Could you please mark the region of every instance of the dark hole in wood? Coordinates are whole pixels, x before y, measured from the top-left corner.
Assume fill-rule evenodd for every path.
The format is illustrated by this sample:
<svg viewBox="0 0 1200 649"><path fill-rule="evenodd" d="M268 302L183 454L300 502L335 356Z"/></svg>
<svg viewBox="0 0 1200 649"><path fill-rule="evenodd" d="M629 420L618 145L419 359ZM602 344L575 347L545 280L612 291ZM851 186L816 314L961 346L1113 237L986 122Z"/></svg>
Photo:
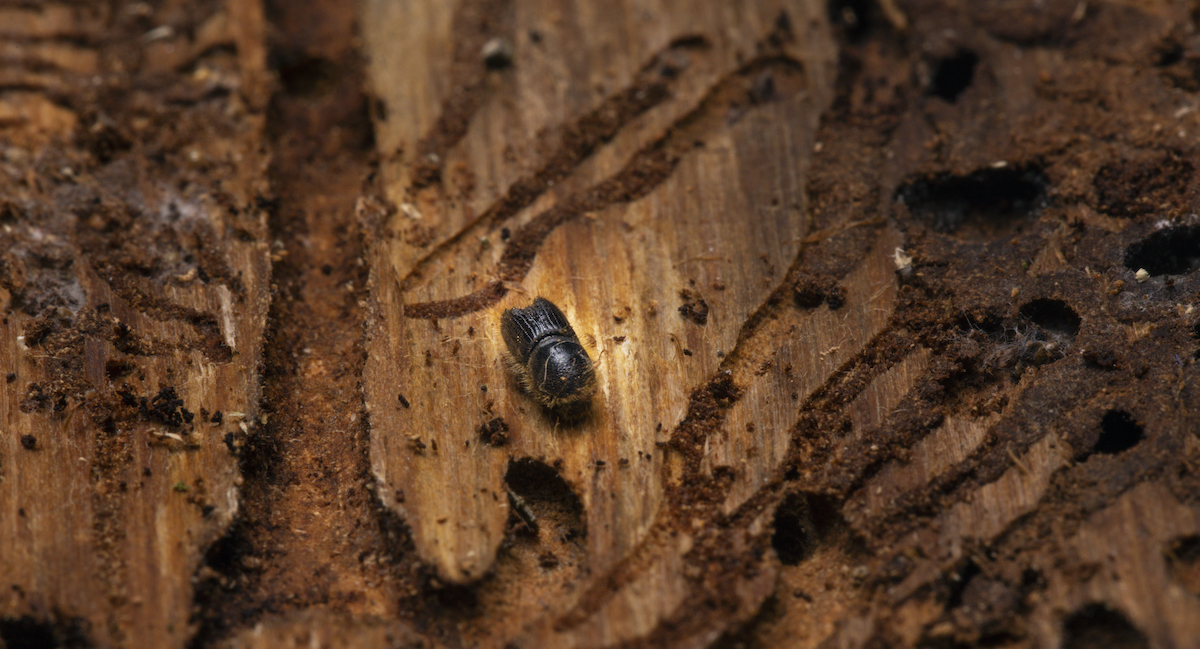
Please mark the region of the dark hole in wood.
<svg viewBox="0 0 1200 649"><path fill-rule="evenodd" d="M333 89L336 85L336 67L332 61L322 57L300 56L277 54L276 67L286 92L293 95L304 97L317 97Z"/></svg>
<svg viewBox="0 0 1200 649"><path fill-rule="evenodd" d="M1185 53L1185 49L1182 43L1178 42L1169 42L1160 47L1156 53L1155 62L1156 66L1164 67L1173 65L1183 60Z"/></svg>
<svg viewBox="0 0 1200 649"><path fill-rule="evenodd" d="M38 620L30 616L0 619L0 644L11 649L82 648L91 646L86 637L84 629L84 622L78 619L58 622Z"/></svg>
<svg viewBox="0 0 1200 649"><path fill-rule="evenodd" d="M1044 299L1036 299L1023 306L1020 311L1022 315L1030 320L1043 329L1073 337L1078 334L1081 322L1080 316L1069 306L1061 300Z"/></svg>
<svg viewBox="0 0 1200 649"><path fill-rule="evenodd" d="M476 585L472 584L461 585L457 584L445 584L435 581L430 581L427 585L425 591L426 597L434 599L440 607L467 615L473 615L478 613L479 599Z"/></svg>
<svg viewBox="0 0 1200 649"><path fill-rule="evenodd" d="M508 488L523 501L543 533L558 533L564 541L582 541L586 536L586 524L581 501L559 474L551 467L530 457L510 461L505 478Z"/></svg>
<svg viewBox="0 0 1200 649"><path fill-rule="evenodd" d="M1133 447L1144 438L1144 431L1127 411L1111 410L1106 413L1101 422L1101 432L1094 449L1095 453L1108 454L1116 454Z"/></svg>
<svg viewBox="0 0 1200 649"><path fill-rule="evenodd" d="M1193 225L1164 228L1129 246L1124 253L1124 265L1132 270L1146 269L1151 276L1184 274L1200 268L1200 226Z"/></svg>
<svg viewBox="0 0 1200 649"><path fill-rule="evenodd" d="M929 93L952 103L956 101L959 95L971 84L979 58L975 53L969 50L960 50L953 55L942 59L936 62L928 90Z"/></svg>
<svg viewBox="0 0 1200 649"><path fill-rule="evenodd" d="M1134 649L1150 647L1147 637L1129 622L1123 614L1100 604L1089 604L1067 618L1063 627L1063 649Z"/></svg>
<svg viewBox="0 0 1200 649"><path fill-rule="evenodd" d="M1009 235L1046 205L1049 180L1041 170L1034 167L983 168L966 175L942 174L910 180L897 189L896 198L906 206L915 218L928 224L935 231L948 234L956 233L971 238L991 239Z"/></svg>
<svg viewBox="0 0 1200 649"><path fill-rule="evenodd" d="M828 531L839 519L836 505L825 498L800 492L789 494L777 508L774 521L774 529L771 540L774 549L781 562L785 565L797 565L811 556Z"/></svg>

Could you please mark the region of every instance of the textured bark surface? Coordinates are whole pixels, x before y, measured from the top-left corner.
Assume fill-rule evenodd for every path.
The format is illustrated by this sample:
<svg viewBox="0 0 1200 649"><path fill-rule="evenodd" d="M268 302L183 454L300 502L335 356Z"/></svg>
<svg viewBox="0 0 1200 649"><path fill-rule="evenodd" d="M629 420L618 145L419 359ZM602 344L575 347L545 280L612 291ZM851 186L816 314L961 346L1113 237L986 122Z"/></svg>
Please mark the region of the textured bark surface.
<svg viewBox="0 0 1200 649"><path fill-rule="evenodd" d="M0 187L2 229L0 365L7 378L0 410L0 573L4 575L0 638L20 647L23 635L107 646L182 646L191 635L192 581L205 551L238 512L236 442L258 425L259 367L267 308L270 265L263 197L267 191L262 130L267 89L261 10L251 3L145 12L102 6L0 7L0 39L6 58L0 113L4 158ZM145 33L160 24L157 37Z"/></svg>
<svg viewBox="0 0 1200 649"><path fill-rule="evenodd" d="M774 0L600 4L572 0L226 3L0 4L0 370L0 646L1192 647L1200 633L1200 376L1200 188L1196 136L1200 131L1200 7L1194 1L949 3ZM498 314L542 294L563 308L596 364L599 389L582 421L561 421L524 393L505 365Z"/></svg>

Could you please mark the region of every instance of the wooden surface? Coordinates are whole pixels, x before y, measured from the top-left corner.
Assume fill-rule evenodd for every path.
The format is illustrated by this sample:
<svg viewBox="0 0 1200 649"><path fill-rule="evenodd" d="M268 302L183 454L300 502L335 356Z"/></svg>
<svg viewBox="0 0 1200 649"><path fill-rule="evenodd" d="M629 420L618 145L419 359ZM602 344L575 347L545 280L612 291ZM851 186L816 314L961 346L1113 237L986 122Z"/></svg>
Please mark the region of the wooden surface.
<svg viewBox="0 0 1200 649"><path fill-rule="evenodd" d="M830 49L805 30L783 48L751 58L772 33L783 5L764 2L740 7L645 6L657 29L643 30L638 19L558 4L513 7L513 23L487 32L518 43L514 67L487 75L468 89L438 87L457 80L438 66L408 66L397 45L423 52L446 52L474 34L455 26L454 7L445 3L367 4L365 22L374 90L388 107L388 120L379 124L380 150L397 152L383 181L389 199L405 207L388 219L372 257L378 309L367 371L367 389L373 427L373 462L386 500L406 515L420 552L450 581L474 581L490 570L509 515L503 479L510 460L527 456L557 467L584 504L589 566L602 573L641 542L662 503L662 443L684 415L690 390L735 360L717 354L734 352L740 324L768 297L805 235L802 184L817 116L825 103ZM526 396L518 393L502 362L497 317L502 308L525 305L539 294L561 306L599 365L599 388L590 417L577 426L559 426ZM460 317L439 319L404 317L413 305L468 295L499 279L506 249L502 228L517 242L538 218L651 159L656 146L669 149L679 162L643 198L610 200L570 215L546 236L527 275L509 280L506 296ZM668 63L679 68L678 76L650 80L666 87L667 99L619 125L613 138L510 216L480 223L514 183L535 174L567 144L562 134L596 107L640 81L638 71ZM439 187L411 190L413 155L450 91L483 94L463 138L443 152L443 182ZM496 449L482 443L474 427L498 416L510 424L509 445ZM701 326L679 314L682 290L696 290L710 306L707 323ZM773 78L780 100L760 107L745 105L753 82L766 76ZM688 43L684 40L732 22L742 29L715 42ZM421 227L433 231L426 245L410 245L404 230ZM787 6L797 30L812 24L805 6ZM474 179L469 192L453 185L459 174ZM605 63L573 70L571 59ZM548 35L535 45L528 36L535 29ZM413 407L401 407L397 394L404 394ZM776 388L774 398L786 402L788 393ZM415 451L413 438L428 446Z"/></svg>
<svg viewBox="0 0 1200 649"><path fill-rule="evenodd" d="M659 548L665 483L673 478L660 447L686 416L691 392L725 370L750 391L729 416L730 431L757 425L760 435L715 438L704 466L734 465L739 477L727 507L734 510L769 478L784 454L787 412L887 322L895 234L884 236L869 263L848 281L848 305L838 312L790 313L739 344L743 324L778 287L808 231L803 188L816 121L828 98L832 51L819 30L819 7L761 1L740 6L649 5L624 15L566 3L516 6L501 13L511 22L481 24L471 13L487 3L469 3L457 16L447 3L368 3L364 23L373 90L387 109L376 130L380 149L388 158L382 183L386 197L401 208L383 220L370 252L375 307L365 385L372 424L372 460L383 498L411 526L417 549L448 582L473 582L492 571L510 513L503 480L512 460L529 457L554 468L582 503L586 533L584 569L596 584L634 553L648 566L600 612L555 643L611 644L643 635L677 607L682 596L680 552L687 550L687 535ZM589 418L577 425L561 425L518 390L502 362L497 316L506 307L525 305L539 294L562 307L598 365L599 388ZM589 155L559 169L586 118L618 96L661 92L662 100L621 121ZM442 182L423 188L414 173L424 143L437 138L445 113L462 105L458 92L476 95L468 128L436 153ZM496 36L517 43L512 68L455 78L454 56L478 57L472 46ZM531 246L536 256L526 273L514 272L511 251L551 218L562 220ZM485 445L475 428L497 416L509 425L507 446ZM701 295L710 310L704 325L679 314L685 290ZM512 208L514 189L552 174L556 177ZM482 304L454 317L419 316L461 310L451 301L474 293ZM630 170L662 163L659 154L670 159L643 188ZM548 606L562 613L580 595L581 589ZM756 377L754 369L777 357L776 370ZM495 282L503 282L503 298L487 299ZM793 344L778 345L776 337L791 328ZM607 184L622 188L594 200Z"/></svg>
<svg viewBox="0 0 1200 649"><path fill-rule="evenodd" d="M1187 260L1199 239L1199 39L1195 3L1050 0L1014 7L918 0L594 3L569 0L261 3L254 0L96 6L0 3L0 374L0 647L40 634L64 646L933 647L1193 646L1200 631L1200 445L1196 432L1200 276ZM542 294L564 309L596 363L599 389L583 422L558 422L521 391L503 363L498 314Z"/></svg>
<svg viewBox="0 0 1200 649"><path fill-rule="evenodd" d="M258 370L268 298L269 264L264 214L254 203L264 190L265 157L258 145L263 118L251 102L261 101L264 60L261 45L262 16L252 4L236 3L207 15L203 30L191 37L169 33L152 44L140 84L157 74L156 83L139 87L122 74L122 29L105 36L116 18L105 7L0 7L0 44L8 58L0 107L0 134L5 154L0 200L6 213L3 236L5 279L0 300L7 307L0 329L0 369L9 378L0 406L0 611L5 619L50 620L60 643L84 638L97 646L182 646L191 635L192 578L208 545L221 535L238 511L239 465L223 437L258 424ZM182 112L212 130L179 133L175 148L151 150ZM103 160L76 131L129 141ZM106 127L127 122L107 109L141 114L144 132L106 132ZM233 89L250 78L244 94L236 100L203 101L216 88ZM89 84L102 93L125 95L115 104L71 94ZM173 388L183 405L152 401L164 388ZM160 92L177 92L186 109L160 103ZM194 65L195 75L171 77L176 67ZM200 416L218 411L225 416L220 426Z"/></svg>
<svg viewBox="0 0 1200 649"><path fill-rule="evenodd" d="M862 80L848 67L842 107L852 117L814 133L833 78L833 54L815 26L825 24L821 6L761 3L709 9L660 5L612 13L569 2L533 6L480 2L459 5L367 3L364 31L383 172L363 216L375 229L370 250L374 304L365 380L372 425L372 462L382 498L410 526L416 550L444 579L511 602L499 627L520 629L518 645L599 646L636 642L705 646L772 595L824 592L806 616L789 607L758 637L861 644L880 632L878 615L902 601L911 620L931 620L924 596L950 570L961 570L974 543L1003 543L1017 522L1039 510L1071 453L1052 435L1033 443L1012 432L1020 410L963 411L927 397L953 362L912 301L900 320L895 312L901 281L912 276L901 229L882 224L901 179L938 159L919 114L902 120L895 140L874 139L879 117L855 103L901 101L909 69L887 62L887 45L870 45L855 61L878 69ZM505 372L496 320L502 308L526 305L537 294L560 304L599 362L600 387L589 420L563 426L535 405ZM522 563L504 488L522 457L551 466L581 503L587 534L575 571L559 583ZM741 570L715 566L767 540L776 508L794 490L809 494L810 508L828 493L841 511L826 518L825 547L799 568L749 560ZM1003 454L1003 465L925 523L902 522L931 489L961 481L974 463ZM623 93L656 82L666 87L665 98L624 117L591 147L572 148ZM857 615L846 593L914 557L929 557L892 587L878 607ZM1179 612L1164 611L1136 619L1169 645L1187 637ZM469 64L492 37L514 44L513 66L490 71ZM1004 84L1011 115L1033 106L1017 82L1002 76L978 82ZM507 446L484 445L477 427L499 416L508 426ZM905 641L962 634L950 626L904 627ZM903 12L890 2L874 20L902 32L910 26ZM711 311L700 325L677 309L698 293ZM725 606L722 623L698 622L690 606ZM961 169L983 168L982 153L952 149ZM672 77L652 78L664 59L683 69ZM560 528L544 525L537 538L547 549ZM943 350L935 357L908 333L915 332ZM965 130L988 142L990 131L969 120ZM1021 390L1002 390L1004 403L1025 403ZM1033 272L1057 272L1045 253ZM831 280L842 293L820 305ZM854 549L855 538L866 539L867 556ZM781 8L792 33L781 36ZM1057 642L1042 627L1037 642ZM804 289L818 286L815 307Z"/></svg>

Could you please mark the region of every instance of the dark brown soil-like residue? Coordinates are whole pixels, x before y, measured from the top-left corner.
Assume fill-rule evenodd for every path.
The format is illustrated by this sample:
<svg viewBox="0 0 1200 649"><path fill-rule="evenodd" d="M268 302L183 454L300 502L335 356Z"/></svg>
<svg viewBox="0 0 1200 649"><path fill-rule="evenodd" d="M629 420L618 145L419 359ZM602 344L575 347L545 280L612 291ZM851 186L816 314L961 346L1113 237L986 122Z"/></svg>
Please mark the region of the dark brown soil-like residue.
<svg viewBox="0 0 1200 649"><path fill-rule="evenodd" d="M679 296L682 303L678 310L681 316L693 322L698 325L702 325L706 324L709 313L709 307L706 301L697 293L689 289L681 289Z"/></svg>
<svg viewBox="0 0 1200 649"><path fill-rule="evenodd" d="M271 236L286 251L273 266L273 282L277 287L270 311L263 366L263 408L270 418L225 441L238 452L244 481L239 516L227 534L210 549L197 580L195 623L200 627L192 646L205 647L232 632L247 629L267 617L320 606L353 617L371 602L386 601L392 616L400 599L416 591L407 571L404 530L379 506L369 474L367 450L368 421L358 386L365 358L361 340L367 270L358 263L363 243L354 217L354 203L371 168L372 135L362 83L362 62L348 44L353 36L353 12L332 2L304 6L279 6L272 18L278 31L274 46L277 60L329 71L320 87L290 84L272 100L274 161L269 173L275 198L270 215ZM448 145L443 134L429 141L430 150ZM397 407L409 405L400 394Z"/></svg>
<svg viewBox="0 0 1200 649"><path fill-rule="evenodd" d="M509 427L503 418L496 417L478 426L477 431L482 441L487 444L493 446L504 446L508 441L508 435Z"/></svg>

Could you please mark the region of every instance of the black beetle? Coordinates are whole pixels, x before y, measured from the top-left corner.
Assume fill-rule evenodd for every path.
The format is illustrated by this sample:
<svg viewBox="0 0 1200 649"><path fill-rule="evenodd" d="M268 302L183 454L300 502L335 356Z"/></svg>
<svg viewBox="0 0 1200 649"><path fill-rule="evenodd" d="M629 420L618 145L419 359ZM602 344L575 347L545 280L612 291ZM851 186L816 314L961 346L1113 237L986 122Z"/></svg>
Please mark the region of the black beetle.
<svg viewBox="0 0 1200 649"><path fill-rule="evenodd" d="M501 333L509 352L509 364L525 389L543 405L562 414L578 414L586 407L597 388L593 363L561 310L545 298L539 297L528 307L505 310L501 317Z"/></svg>

